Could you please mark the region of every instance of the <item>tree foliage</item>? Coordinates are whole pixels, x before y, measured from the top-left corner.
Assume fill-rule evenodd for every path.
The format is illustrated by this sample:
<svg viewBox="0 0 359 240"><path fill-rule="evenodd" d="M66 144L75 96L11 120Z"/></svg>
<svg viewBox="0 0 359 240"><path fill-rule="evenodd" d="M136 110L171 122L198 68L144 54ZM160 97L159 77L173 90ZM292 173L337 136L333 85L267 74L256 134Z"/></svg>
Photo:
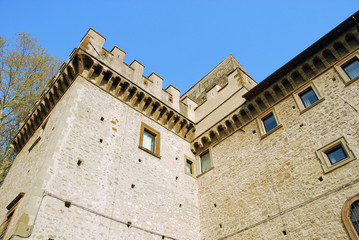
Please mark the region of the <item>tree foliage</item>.
<svg viewBox="0 0 359 240"><path fill-rule="evenodd" d="M27 114L43 90L47 83L56 72L60 64L58 59L48 54L45 48L37 44L37 38L31 38L29 34L25 33L19 33L13 41L7 40L0 36L0 160L0 183L1 183L7 170L10 166L13 158L10 147L10 142L14 137L21 121Z"/></svg>

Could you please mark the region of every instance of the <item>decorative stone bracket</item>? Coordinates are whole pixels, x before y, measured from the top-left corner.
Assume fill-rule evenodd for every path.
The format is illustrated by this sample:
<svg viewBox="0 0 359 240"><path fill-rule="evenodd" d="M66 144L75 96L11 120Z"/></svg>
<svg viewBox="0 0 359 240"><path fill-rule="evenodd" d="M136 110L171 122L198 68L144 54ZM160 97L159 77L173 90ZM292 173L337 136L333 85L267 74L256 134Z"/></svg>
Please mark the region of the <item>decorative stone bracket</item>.
<svg viewBox="0 0 359 240"><path fill-rule="evenodd" d="M54 77L48 88L43 93L30 112L25 118L22 125L19 129L12 143L14 147L15 152L19 152L24 146L51 111L52 109L71 85L78 75L80 75L128 105L159 123L179 136L189 141L193 139L195 128L192 122L178 112L162 102L127 79L97 60L97 59L81 49L75 49L71 56L69 61L61 67L56 77Z"/></svg>

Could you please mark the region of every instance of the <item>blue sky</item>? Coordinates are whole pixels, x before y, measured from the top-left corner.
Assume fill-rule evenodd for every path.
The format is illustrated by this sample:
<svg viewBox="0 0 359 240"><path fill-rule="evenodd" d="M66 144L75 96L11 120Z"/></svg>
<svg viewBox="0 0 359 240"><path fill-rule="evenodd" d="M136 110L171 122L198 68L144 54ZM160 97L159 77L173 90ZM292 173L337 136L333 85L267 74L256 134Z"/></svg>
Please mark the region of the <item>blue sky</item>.
<svg viewBox="0 0 359 240"><path fill-rule="evenodd" d="M49 53L66 60L73 49L78 46L81 39L87 31L91 27L107 38L105 46L109 51L116 45L127 52L125 62L130 63L135 59L145 65L145 75L155 72L164 78L164 88L171 84L180 89L182 94L198 81L229 54L234 56L257 82L261 81L354 13L359 10L359 0L302 0L298 1L290 0L231 0L213 1L186 0L176 1L165 0L111 1L96 1L88 0L74 1L0 0L0 36L10 38L22 30L39 39L39 43L48 49Z"/></svg>

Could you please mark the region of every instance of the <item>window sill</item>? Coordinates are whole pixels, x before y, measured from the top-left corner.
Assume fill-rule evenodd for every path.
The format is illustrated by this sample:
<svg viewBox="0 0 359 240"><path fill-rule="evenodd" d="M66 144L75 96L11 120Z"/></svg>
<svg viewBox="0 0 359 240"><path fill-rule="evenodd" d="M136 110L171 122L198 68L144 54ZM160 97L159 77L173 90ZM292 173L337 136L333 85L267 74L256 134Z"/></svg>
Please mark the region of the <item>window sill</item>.
<svg viewBox="0 0 359 240"><path fill-rule="evenodd" d="M325 98L323 97L308 107L300 110L300 114L302 114L310 109L314 107L325 100Z"/></svg>
<svg viewBox="0 0 359 240"><path fill-rule="evenodd" d="M261 139L263 139L274 132L281 128L282 128L282 124L280 124L268 132L264 133L266 134L261 135Z"/></svg>
<svg viewBox="0 0 359 240"><path fill-rule="evenodd" d="M206 173L207 173L213 169L215 168L213 166L206 171L198 175L197 174L197 178L205 174Z"/></svg>
<svg viewBox="0 0 359 240"><path fill-rule="evenodd" d="M185 174L194 178L196 178L195 174L193 172L192 174L187 172L185 172Z"/></svg>
<svg viewBox="0 0 359 240"><path fill-rule="evenodd" d="M356 77L347 81L343 80L345 81L345 86L347 86L356 81L359 79L359 76L356 76Z"/></svg>
<svg viewBox="0 0 359 240"><path fill-rule="evenodd" d="M161 156L158 154L151 151L146 148L144 148L144 147L139 145L138 148L156 157L160 159L161 159Z"/></svg>
<svg viewBox="0 0 359 240"><path fill-rule="evenodd" d="M325 174L330 173L332 171L345 165L354 160L356 160L356 158L354 157L347 157L347 158L340 161L334 164L329 166L326 164L322 165L324 175Z"/></svg>

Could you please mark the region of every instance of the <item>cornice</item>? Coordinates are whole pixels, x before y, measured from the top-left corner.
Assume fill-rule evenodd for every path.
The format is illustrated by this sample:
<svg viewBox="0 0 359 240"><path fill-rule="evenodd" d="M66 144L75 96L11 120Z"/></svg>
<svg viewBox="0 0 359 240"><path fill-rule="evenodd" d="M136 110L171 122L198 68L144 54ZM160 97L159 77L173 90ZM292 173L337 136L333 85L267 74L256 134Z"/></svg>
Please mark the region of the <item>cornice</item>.
<svg viewBox="0 0 359 240"><path fill-rule="evenodd" d="M260 92L246 101L240 106L216 123L211 126L203 133L195 138L191 143L191 151L197 155L207 150L208 148L217 144L238 130L243 131L243 127L258 117L262 113L282 101L289 96L304 84L315 79L338 63L346 56L354 52L359 50L359 28L354 27L345 32L343 32L329 43L321 48L321 50L311 56L304 59L289 71L283 74L270 84L265 86Z"/></svg>
<svg viewBox="0 0 359 240"><path fill-rule="evenodd" d="M80 75L89 81L138 111L155 121L182 138L188 141L193 139L195 129L194 123L181 114L126 78L115 71L91 55L81 48L77 48L72 53L68 62L61 67L57 75L53 79L48 87L44 91L40 98L35 104L29 113L25 118L15 137L12 142L15 152L19 152L25 145L37 129L47 117L57 103L72 84L76 77Z"/></svg>

